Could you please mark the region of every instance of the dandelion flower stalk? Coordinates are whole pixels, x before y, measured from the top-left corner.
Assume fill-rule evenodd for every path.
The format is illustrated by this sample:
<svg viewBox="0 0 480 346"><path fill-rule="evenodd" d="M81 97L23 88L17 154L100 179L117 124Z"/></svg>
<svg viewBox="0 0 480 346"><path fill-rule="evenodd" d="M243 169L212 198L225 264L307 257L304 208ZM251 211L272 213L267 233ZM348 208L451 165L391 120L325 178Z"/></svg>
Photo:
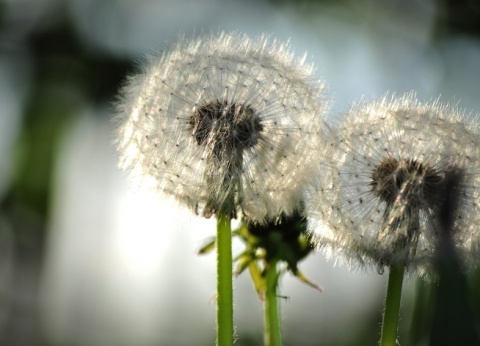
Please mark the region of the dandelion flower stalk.
<svg viewBox="0 0 480 346"><path fill-rule="evenodd" d="M233 318L233 304L232 251L232 242L231 221L229 216L220 213L217 217L217 280L217 345L229 345L233 344L234 331Z"/></svg>
<svg viewBox="0 0 480 346"><path fill-rule="evenodd" d="M397 263L390 266L387 290L385 301L385 308L383 318L381 335L380 346L396 346L396 345L400 306L405 266L403 263Z"/></svg>
<svg viewBox="0 0 480 346"><path fill-rule="evenodd" d="M265 330L264 337L264 342L266 346L282 346L282 337L280 315L277 290L280 274L277 269L277 260L273 260L268 265L265 276L266 284L264 308L264 326Z"/></svg>

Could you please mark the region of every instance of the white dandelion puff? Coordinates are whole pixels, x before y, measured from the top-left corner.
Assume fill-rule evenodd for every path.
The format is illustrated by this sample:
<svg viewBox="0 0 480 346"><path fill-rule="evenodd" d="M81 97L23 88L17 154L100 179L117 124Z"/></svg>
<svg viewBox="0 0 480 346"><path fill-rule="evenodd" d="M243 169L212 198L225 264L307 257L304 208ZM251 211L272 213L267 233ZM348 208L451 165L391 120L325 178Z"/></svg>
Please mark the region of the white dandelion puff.
<svg viewBox="0 0 480 346"><path fill-rule="evenodd" d="M310 228L317 246L331 257L349 264L373 264L383 271L383 267L405 261L407 268L421 275L428 275L440 231L439 216L451 181L456 181L454 192L457 206L454 212L454 231L452 235L455 247L466 263L474 263L473 255L479 239L480 209L480 135L479 126L453 107L438 102L420 103L413 92L402 97L386 96L378 102L362 102L351 109L326 147L325 158L315 183L309 194L308 213Z"/></svg>
<svg viewBox="0 0 480 346"><path fill-rule="evenodd" d="M140 73L129 79L122 92L117 115L121 167L132 171L133 176L153 178L157 189L207 217L221 212L234 218L239 210L254 220L261 221L282 213L290 214L295 210L302 196L303 188L315 163L320 145L323 118L328 105L323 81L313 79L314 67L291 53L288 46L264 36L254 39L235 33L222 33L215 35L191 39L183 38L168 52L159 57L150 57Z"/></svg>

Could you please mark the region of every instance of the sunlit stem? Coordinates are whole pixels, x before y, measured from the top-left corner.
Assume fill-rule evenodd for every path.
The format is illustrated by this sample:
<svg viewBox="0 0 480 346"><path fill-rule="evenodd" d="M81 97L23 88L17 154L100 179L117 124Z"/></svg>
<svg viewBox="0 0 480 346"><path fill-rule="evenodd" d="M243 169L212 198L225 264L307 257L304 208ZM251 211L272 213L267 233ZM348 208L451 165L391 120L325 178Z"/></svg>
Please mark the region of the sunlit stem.
<svg viewBox="0 0 480 346"><path fill-rule="evenodd" d="M277 261L275 260L270 262L266 270L266 287L264 307L264 326L265 330L264 341L266 346L278 346L282 345L282 339L280 317L277 290L279 277L280 275L277 269Z"/></svg>
<svg viewBox="0 0 480 346"><path fill-rule="evenodd" d="M380 346L397 346L397 341L398 325L403 281L406 263L407 258L403 258L396 261L390 265L389 274L383 319ZM398 225L408 219L409 223L407 229L406 237L394 246L393 251L399 250L399 253L405 252L400 256L408 256L409 251L415 250L420 224L419 212L411 207L408 203L398 203L397 207L397 200L393 206L393 210L398 207L400 218L394 218L389 222L388 226L389 232L399 232ZM404 183L400 191L399 196L403 196L410 184ZM403 198L396 198L401 201L404 202Z"/></svg>
<svg viewBox="0 0 480 346"><path fill-rule="evenodd" d="M222 213L218 213L217 218L217 304L217 346L226 346L233 345L234 336L233 315L233 302L232 251L232 242L231 219L226 215Z"/></svg>
<svg viewBox="0 0 480 346"><path fill-rule="evenodd" d="M396 346L400 305L405 265L403 261L390 266L387 290L385 302L385 308L383 318L380 346Z"/></svg>

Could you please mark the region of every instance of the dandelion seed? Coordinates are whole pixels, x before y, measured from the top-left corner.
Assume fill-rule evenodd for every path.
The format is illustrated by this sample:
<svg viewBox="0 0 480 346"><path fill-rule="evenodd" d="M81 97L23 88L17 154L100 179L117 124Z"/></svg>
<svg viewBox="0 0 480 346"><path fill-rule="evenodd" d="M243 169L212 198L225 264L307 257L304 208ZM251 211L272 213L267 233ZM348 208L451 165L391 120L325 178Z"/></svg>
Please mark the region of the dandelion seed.
<svg viewBox="0 0 480 346"><path fill-rule="evenodd" d="M438 238L440 213L445 199L448 182L454 176L457 185L453 192L458 201L455 213L453 240L457 251L463 256L465 262L473 263L472 254L479 237L476 228L480 221L480 133L478 125L452 107L435 102L428 104L419 102L413 92L398 98L386 96L381 100L373 103L363 102L353 107L342 122L337 133L326 147L326 157L314 187L309 196L308 213L311 231L318 247L322 249L330 256L351 265L375 265L381 273L384 266L390 266L399 262L405 262L406 266L421 275L428 275Z"/></svg>
<svg viewBox="0 0 480 346"><path fill-rule="evenodd" d="M193 40L182 38L169 53L149 58L141 73L131 78L124 87L118 107L119 141L122 168L131 169L133 176L153 178L159 191L171 196L206 217L221 212L234 218L239 210L258 222L282 213L291 214L302 197L302 190L317 158L317 150L321 144L322 119L328 105L323 82L313 79L314 68L292 54L288 46L263 36L255 39L240 34L222 33Z"/></svg>

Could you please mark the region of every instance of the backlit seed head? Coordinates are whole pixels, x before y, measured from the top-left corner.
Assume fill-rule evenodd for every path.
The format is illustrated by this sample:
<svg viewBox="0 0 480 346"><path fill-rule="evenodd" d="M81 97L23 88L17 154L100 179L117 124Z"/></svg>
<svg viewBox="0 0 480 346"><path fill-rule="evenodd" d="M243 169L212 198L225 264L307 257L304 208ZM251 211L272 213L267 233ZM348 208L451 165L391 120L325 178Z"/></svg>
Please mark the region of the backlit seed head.
<svg viewBox="0 0 480 346"><path fill-rule="evenodd" d="M480 211L480 138L479 125L452 107L435 102L431 103L420 103L412 92L401 97L387 96L375 103L361 102L350 110L326 146L325 157L315 183L310 191L307 206L310 230L316 245L335 260L353 265L373 264L382 272L383 267L401 261L406 261L408 267L420 275L428 275L438 238L440 213L453 177L455 188L448 193L454 193L457 204L456 210L452 212L455 219L453 237L455 247L467 265L476 265L478 254Z"/></svg>
<svg viewBox="0 0 480 346"><path fill-rule="evenodd" d="M206 217L221 212L234 217L240 210L258 223L284 213L289 215L297 208L307 181L316 163L323 142L322 131L324 115L330 103L326 100L324 82L313 79L314 67L291 54L288 46L264 36L253 39L238 33L221 33L196 39L181 38L172 50L159 57L150 57L139 74L130 78L123 89L118 106L118 143L121 167L132 171L134 177L149 178L163 194L171 196Z"/></svg>

